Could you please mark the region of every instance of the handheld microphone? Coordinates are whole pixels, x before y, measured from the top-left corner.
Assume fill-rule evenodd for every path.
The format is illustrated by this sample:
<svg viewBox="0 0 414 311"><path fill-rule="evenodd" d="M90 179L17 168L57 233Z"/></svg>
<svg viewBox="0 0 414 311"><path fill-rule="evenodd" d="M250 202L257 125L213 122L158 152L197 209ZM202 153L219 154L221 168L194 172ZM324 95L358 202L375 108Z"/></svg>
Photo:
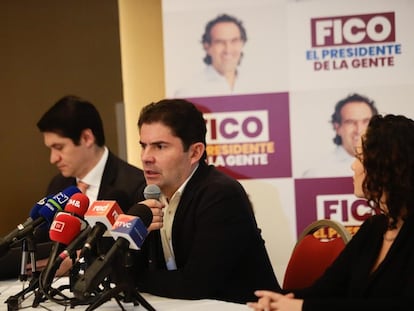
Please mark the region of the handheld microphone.
<svg viewBox="0 0 414 311"><path fill-rule="evenodd" d="M81 192L77 187L71 186L60 192L51 197L43 198L47 201L43 204L42 200L38 202L32 210L30 214L38 218L34 219L30 218L24 223L19 225L10 233L4 237L0 239L0 256L1 256L8 252L11 246L33 232L35 229L45 223L51 224L55 215L58 211L62 211L71 196L76 193Z"/></svg>
<svg viewBox="0 0 414 311"><path fill-rule="evenodd" d="M161 195L161 191L159 187L154 184L150 184L145 187L144 191L144 195L145 199L152 199L159 200ZM150 270L155 270L156 268L155 264L156 260L156 253L155 249L153 245L149 245L148 250L148 265Z"/></svg>
<svg viewBox="0 0 414 311"><path fill-rule="evenodd" d="M144 190L144 195L145 199L152 199L159 200L161 194L161 190L160 189L157 185L153 184L150 184L146 186Z"/></svg>
<svg viewBox="0 0 414 311"><path fill-rule="evenodd" d="M117 254L126 252L129 249L139 249L144 241L148 233L147 229L152 221L152 213L149 207L142 204L135 204L129 211L140 214L141 218L133 215L120 214L112 227L111 234L116 238L117 238L114 244L106 254L98 257L86 270L84 275L80 278L79 278L74 287L74 294L77 299L83 300L87 299L103 280L111 273L112 269L111 263L113 262Z"/></svg>

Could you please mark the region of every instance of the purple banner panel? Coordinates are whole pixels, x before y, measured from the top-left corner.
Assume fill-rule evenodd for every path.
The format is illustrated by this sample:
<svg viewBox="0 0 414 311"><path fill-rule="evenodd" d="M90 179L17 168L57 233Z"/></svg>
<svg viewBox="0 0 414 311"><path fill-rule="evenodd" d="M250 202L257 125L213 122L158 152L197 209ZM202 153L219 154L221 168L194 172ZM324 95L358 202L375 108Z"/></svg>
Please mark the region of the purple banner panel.
<svg viewBox="0 0 414 311"><path fill-rule="evenodd" d="M238 179L275 178L292 177L291 160L291 151L289 117L289 102L288 93L273 93L269 94L262 94L199 98L188 99L196 104L203 113L206 120L207 130L207 154L209 164L213 164L219 169Z"/></svg>
<svg viewBox="0 0 414 311"><path fill-rule="evenodd" d="M365 199L357 198L353 193L353 182L351 177L342 177L340 178L325 178L303 179L295 179L296 214L297 232L298 236L304 229L308 225L312 222L319 219L332 219L340 222L353 234L358 230L363 221L375 213L375 210L370 207Z"/></svg>

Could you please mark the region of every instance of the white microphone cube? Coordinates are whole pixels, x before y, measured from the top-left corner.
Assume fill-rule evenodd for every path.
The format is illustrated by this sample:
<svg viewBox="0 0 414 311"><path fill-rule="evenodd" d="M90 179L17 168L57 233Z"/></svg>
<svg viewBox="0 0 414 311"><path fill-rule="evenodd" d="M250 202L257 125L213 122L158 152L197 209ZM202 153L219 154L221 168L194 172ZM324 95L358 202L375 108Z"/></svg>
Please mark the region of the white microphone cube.
<svg viewBox="0 0 414 311"><path fill-rule="evenodd" d="M123 212L122 210L116 201L102 200L97 200L91 204L84 216L85 220L86 220L92 228L95 224L99 222L105 225L108 230L112 227L116 220ZM103 236L111 236L110 232L106 232Z"/></svg>

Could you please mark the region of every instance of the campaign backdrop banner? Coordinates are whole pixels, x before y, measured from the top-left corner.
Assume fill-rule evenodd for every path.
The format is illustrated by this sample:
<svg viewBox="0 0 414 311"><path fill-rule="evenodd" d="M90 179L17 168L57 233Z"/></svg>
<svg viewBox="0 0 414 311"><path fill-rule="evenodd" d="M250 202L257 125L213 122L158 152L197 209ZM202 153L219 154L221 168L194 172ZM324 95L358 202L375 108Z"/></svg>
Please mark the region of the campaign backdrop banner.
<svg viewBox="0 0 414 311"><path fill-rule="evenodd" d="M212 164L236 178L244 179L287 177L292 177L289 120L289 105L287 93L274 93L270 94L259 94L216 97L190 98L189 100L195 103L204 114L207 126L207 157L209 164Z"/></svg>
<svg viewBox="0 0 414 311"><path fill-rule="evenodd" d="M397 0L299 1L275 0L233 0L225 1L163 0L164 55L166 96L186 98L195 103L204 113L208 130L207 144L208 162L240 181L252 199L258 224L262 231L276 273L281 280L297 236L308 224L318 219L333 219L339 221L354 235L362 222L375 212L364 199L354 197L351 165L354 158L353 147L345 144L358 141L363 131L352 125L362 121L365 117L354 112L348 115L337 109L339 103L351 95L363 96L370 102L369 119L374 113L387 114L402 114L414 119L414 106L411 102L414 94L414 37L411 32L414 27L414 1ZM208 24L223 15L229 16L238 26L225 34L216 28L214 33L208 33ZM220 61L238 57L233 81L221 72L229 67L220 66ZM348 120L348 127L335 120L335 113ZM205 61L209 56L214 59L213 64ZM246 41L242 37L241 29L246 33ZM329 231L323 238L333 236Z"/></svg>

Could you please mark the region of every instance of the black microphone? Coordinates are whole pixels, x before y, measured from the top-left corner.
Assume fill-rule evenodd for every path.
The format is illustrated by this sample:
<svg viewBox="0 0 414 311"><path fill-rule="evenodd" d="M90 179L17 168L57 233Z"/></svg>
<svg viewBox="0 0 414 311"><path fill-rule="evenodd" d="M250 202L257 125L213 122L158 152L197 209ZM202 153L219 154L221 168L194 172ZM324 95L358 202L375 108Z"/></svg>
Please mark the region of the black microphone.
<svg viewBox="0 0 414 311"><path fill-rule="evenodd" d="M145 187L145 188L143 193L146 200L147 199L152 199L159 200L159 199L161 195L161 191L159 187L154 184L150 184ZM155 249L156 250L155 246L150 243L149 242L148 251L148 266L150 270L156 270L156 258L157 258Z"/></svg>
<svg viewBox="0 0 414 311"><path fill-rule="evenodd" d="M16 229L15 229L4 237L0 239L0 257L7 253L12 245L17 242L24 238L30 234L38 227L47 222L49 224L52 222L55 215L58 211L62 211L71 196L76 193L81 192L76 186L71 186L49 198L48 197L44 204L42 203L36 204L30 216L37 217L36 219L29 218L25 223L18 225Z"/></svg>
<svg viewBox="0 0 414 311"><path fill-rule="evenodd" d="M128 211L132 215L124 214L120 214L112 228L111 233L116 240L114 244L106 254L98 257L86 270L83 276L80 277L76 283L73 290L75 297L80 300L84 300L90 297L95 292L99 285L105 278L111 274L112 270L112 264L119 253L124 253L131 249L140 249L148 233L147 229L152 221L152 212L150 208L143 204L136 204Z"/></svg>

